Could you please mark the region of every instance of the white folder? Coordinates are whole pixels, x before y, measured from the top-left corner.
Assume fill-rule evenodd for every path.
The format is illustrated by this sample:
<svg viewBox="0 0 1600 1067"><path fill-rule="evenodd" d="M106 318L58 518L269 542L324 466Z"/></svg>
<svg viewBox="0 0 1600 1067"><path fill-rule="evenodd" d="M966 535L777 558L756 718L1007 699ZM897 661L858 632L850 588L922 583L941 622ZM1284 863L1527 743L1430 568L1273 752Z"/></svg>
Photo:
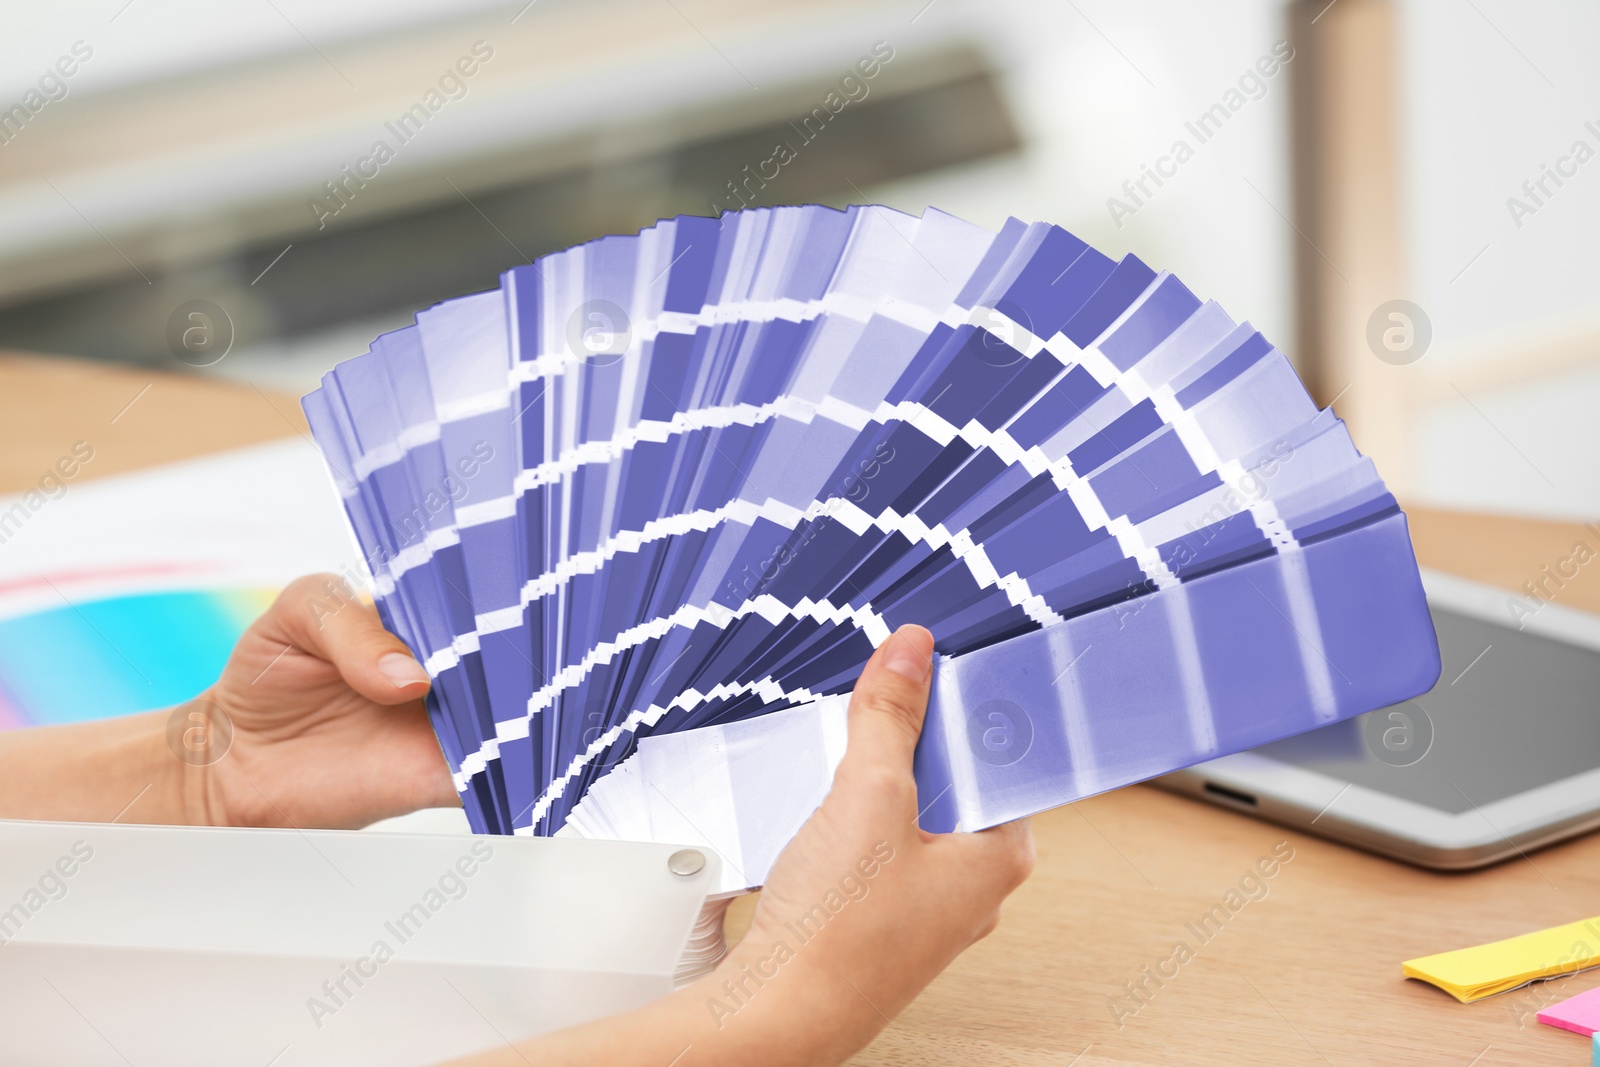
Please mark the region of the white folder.
<svg viewBox="0 0 1600 1067"><path fill-rule="evenodd" d="M282 830L253 830L0 821L0 1062L10 1067L128 1067L269 1067L429 1064L636 1007L671 991L683 976L708 969L721 952L720 908L706 896L719 882L719 858L708 849L584 840Z"/></svg>

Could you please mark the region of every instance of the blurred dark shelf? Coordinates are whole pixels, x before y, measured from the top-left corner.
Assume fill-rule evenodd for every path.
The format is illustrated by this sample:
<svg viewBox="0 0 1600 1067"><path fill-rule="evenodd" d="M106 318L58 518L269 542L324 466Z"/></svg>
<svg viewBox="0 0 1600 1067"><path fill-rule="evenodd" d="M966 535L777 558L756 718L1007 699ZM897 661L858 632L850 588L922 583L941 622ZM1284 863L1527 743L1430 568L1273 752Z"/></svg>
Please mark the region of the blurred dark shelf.
<svg viewBox="0 0 1600 1067"><path fill-rule="evenodd" d="M343 221L318 234L294 238L291 250L274 264L288 241L257 245L149 275L152 281L115 279L0 307L0 347L72 355L182 370L167 347L166 323L175 308L189 300L208 299L223 307L234 322L235 347L323 331L348 322L385 315L496 286L499 272L529 259L607 234L634 232L660 218L682 213L711 215L742 203L728 190L786 143L795 155L764 188L750 182L753 206L816 202L840 206L861 201L860 189L1015 152L1022 143L995 75L967 55L961 65L973 72L897 95L871 95L846 107L806 141L795 122L777 123L484 190L480 182L458 181L457 185L480 188L467 199L440 173L440 199L425 207L383 217ZM482 165L515 173L518 161L501 157ZM462 161L454 177L470 174L474 161Z"/></svg>

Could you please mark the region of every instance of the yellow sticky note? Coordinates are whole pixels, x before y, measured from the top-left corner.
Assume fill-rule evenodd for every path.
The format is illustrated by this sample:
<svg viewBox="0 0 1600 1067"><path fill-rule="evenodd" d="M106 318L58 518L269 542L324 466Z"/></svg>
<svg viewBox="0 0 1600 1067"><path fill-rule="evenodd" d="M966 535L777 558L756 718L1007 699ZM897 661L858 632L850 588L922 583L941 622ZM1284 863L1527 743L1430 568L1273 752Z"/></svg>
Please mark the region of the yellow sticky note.
<svg viewBox="0 0 1600 1067"><path fill-rule="evenodd" d="M1536 980L1560 976L1600 965L1600 916L1470 948L1461 949L1403 962L1403 975L1431 983L1465 1003L1500 993Z"/></svg>

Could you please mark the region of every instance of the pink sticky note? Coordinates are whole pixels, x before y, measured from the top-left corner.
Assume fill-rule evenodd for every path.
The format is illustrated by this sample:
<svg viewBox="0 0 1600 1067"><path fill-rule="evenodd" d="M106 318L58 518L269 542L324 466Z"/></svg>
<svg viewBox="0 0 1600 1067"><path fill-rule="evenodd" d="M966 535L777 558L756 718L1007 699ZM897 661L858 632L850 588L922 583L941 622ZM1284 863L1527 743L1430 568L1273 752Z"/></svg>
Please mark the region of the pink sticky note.
<svg viewBox="0 0 1600 1067"><path fill-rule="evenodd" d="M1539 1012L1537 1018L1539 1022L1569 1030L1585 1036L1593 1036L1600 1027L1600 987L1569 998Z"/></svg>

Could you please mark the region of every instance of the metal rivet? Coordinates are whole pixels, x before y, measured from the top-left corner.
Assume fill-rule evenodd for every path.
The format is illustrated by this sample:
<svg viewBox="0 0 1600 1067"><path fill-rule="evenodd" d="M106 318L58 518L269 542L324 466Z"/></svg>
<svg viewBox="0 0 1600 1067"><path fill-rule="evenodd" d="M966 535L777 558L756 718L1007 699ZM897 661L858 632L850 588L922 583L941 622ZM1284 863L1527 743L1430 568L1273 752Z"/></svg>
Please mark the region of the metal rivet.
<svg viewBox="0 0 1600 1067"><path fill-rule="evenodd" d="M705 866L706 860L703 853L695 849L682 849L672 854L668 860L668 869L679 876L691 876L701 871Z"/></svg>

